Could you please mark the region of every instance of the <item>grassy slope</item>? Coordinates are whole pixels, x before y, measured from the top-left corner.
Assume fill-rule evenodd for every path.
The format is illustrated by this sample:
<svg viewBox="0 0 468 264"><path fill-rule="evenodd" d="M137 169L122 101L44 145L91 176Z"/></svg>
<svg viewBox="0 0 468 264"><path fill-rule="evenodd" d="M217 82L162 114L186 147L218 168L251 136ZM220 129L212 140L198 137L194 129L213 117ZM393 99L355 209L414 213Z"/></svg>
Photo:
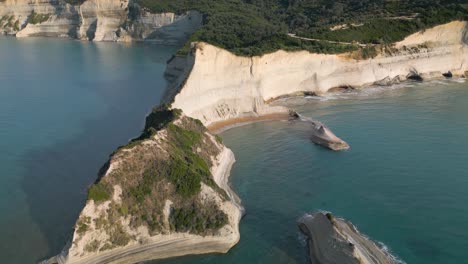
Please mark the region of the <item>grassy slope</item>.
<svg viewBox="0 0 468 264"><path fill-rule="evenodd" d="M180 110L169 110L165 108L155 109L147 118L145 130L140 137L121 147L113 155L114 162L118 159L119 166L92 186L88 192L88 198L98 203L110 200L113 192L113 186L119 185L123 191L121 196L122 202L118 204L112 201L107 216L103 216L96 220L97 229L104 229L111 236L105 244L94 240L86 250L91 251L104 250L126 245L133 238L126 233L119 223L120 217L130 217L130 225L135 228L143 225L147 227L152 235L170 231L187 232L203 235L211 234L228 222L227 216L214 201L201 201L199 194L203 183L211 187L220 194L223 199L227 197L224 191L215 184L210 169L212 165L212 157L219 154L220 149L207 133L205 127L197 120L181 116ZM169 231L164 225L164 215L163 211L166 199L173 202ZM87 231L90 226L89 219L78 219L77 230L79 234ZM163 135L158 141L153 138L156 134Z"/></svg>

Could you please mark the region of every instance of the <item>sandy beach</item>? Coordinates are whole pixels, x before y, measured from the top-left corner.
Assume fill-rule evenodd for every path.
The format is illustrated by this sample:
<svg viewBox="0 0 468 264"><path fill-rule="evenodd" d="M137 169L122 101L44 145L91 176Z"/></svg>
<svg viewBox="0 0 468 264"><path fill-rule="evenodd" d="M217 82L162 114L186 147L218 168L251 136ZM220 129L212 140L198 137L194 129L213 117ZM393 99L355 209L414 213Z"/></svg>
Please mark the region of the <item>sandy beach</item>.
<svg viewBox="0 0 468 264"><path fill-rule="evenodd" d="M266 121L279 120L288 120L290 117L290 115L286 113L276 113L272 114L257 116L250 116L235 118L224 121L214 123L208 126L208 129L211 133L218 134L232 128L241 126L256 122Z"/></svg>

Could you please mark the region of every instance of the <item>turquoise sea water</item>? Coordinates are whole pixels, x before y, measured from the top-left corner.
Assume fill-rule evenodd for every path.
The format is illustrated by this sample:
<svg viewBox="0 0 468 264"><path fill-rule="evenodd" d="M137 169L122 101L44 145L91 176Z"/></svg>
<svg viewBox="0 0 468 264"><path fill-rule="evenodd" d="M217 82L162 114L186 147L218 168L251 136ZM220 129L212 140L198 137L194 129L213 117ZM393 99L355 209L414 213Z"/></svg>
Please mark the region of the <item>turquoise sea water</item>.
<svg viewBox="0 0 468 264"><path fill-rule="evenodd" d="M350 144L351 150L338 153L332 152L310 143L308 124L282 121L256 123L232 129L221 134L225 142L235 153L237 162L234 166L231 177L233 187L242 199L247 213L240 224L241 236L240 243L226 255L198 256L155 262L169 264L268 263L307 263L305 244L296 226L296 220L307 211L326 210L350 220L364 233L374 239L384 243L393 253L408 264L453 264L468 263L468 83L448 82L444 81L402 86L384 89L372 88L356 93L318 98L292 99L283 102L305 116L323 121L339 136Z"/></svg>
<svg viewBox="0 0 468 264"><path fill-rule="evenodd" d="M232 129L221 134L226 144L233 149L237 160L231 175L232 185L242 199L247 213L241 222L241 242L225 255L192 256L152 262L166 264L211 263L307 263L305 243L296 226L296 220L304 213L317 210L326 210L350 220L364 233L388 246L392 252L407 263L423 264L432 263L465 263L468 258L468 152L468 82L443 81L386 88L370 88L361 92L320 98L296 98L282 102L305 116L323 121L338 135L352 145L349 151L335 153L312 144L309 139L309 128L305 123L281 121L257 123ZM165 85L162 76L166 61L176 49L167 47L138 45L128 46L112 43L87 43L72 41L40 39L0 39L0 258L2 263L28 263L59 251L64 244L85 199L86 187L96 179L97 172L114 149L139 133L146 113L159 101Z"/></svg>
<svg viewBox="0 0 468 264"><path fill-rule="evenodd" d="M170 47L137 45L129 46L113 43L92 43L52 39L26 39L0 38L0 255L1 263L30 263L60 251L67 239L85 199L87 186L96 179L98 170L106 161L109 154L118 146L126 143L128 139L137 135L143 126L145 116L152 106L158 104L165 87L163 76L166 62L177 49Z"/></svg>

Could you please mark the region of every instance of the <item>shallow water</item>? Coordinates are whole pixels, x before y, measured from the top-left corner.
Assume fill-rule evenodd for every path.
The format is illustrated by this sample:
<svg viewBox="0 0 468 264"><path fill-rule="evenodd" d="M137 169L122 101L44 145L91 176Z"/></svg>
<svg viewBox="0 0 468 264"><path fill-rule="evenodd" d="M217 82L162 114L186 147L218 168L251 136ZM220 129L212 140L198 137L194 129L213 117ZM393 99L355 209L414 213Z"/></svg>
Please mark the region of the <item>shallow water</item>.
<svg viewBox="0 0 468 264"><path fill-rule="evenodd" d="M129 138L136 136L143 127L145 115L153 106L158 104L165 87L163 75L167 61L176 49L171 47L140 45L127 46L114 43L93 43L52 39L28 39L0 38L0 45L0 258L2 263L32 263L39 259L59 252L70 235L77 216L83 205L87 186L96 179L98 170L106 161L110 153L118 146L126 143Z"/></svg>
<svg viewBox="0 0 468 264"><path fill-rule="evenodd" d="M231 177L233 187L242 199L247 213L240 225L241 242L226 255L196 256L156 262L157 263L307 263L305 243L296 226L296 220L306 212L325 210L350 220L365 234L383 243L398 257L407 263L416 264L441 263L465 263L468 258L468 173L468 103L468 84L463 81L438 81L429 83L404 85L387 88L371 88L360 92L332 95L322 98L300 98L290 99L282 102L305 116L323 121L340 137L348 142L352 148L348 151L336 153L310 143L308 126L304 123L283 121L255 123L229 130L221 134L226 144L235 152L237 161L234 166Z"/></svg>

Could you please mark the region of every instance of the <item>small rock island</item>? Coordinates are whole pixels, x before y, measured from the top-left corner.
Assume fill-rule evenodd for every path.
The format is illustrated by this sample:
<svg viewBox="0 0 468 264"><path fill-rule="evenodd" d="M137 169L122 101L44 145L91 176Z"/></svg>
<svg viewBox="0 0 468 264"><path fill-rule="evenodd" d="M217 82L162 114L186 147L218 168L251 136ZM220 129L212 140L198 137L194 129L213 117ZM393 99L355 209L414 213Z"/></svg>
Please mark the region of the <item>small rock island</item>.
<svg viewBox="0 0 468 264"><path fill-rule="evenodd" d="M298 224L300 229L307 237L309 254L311 263L318 264L341 264L345 263L350 264L398 264L398 260L357 230L354 225L347 221L336 217L329 213L318 212L311 215L306 215L300 219Z"/></svg>
<svg viewBox="0 0 468 264"><path fill-rule="evenodd" d="M311 131L310 140L316 144L329 149L336 151L346 150L350 148L349 144L335 135L328 127L321 122L313 119L304 117L294 111L290 111L290 116L294 119L300 120L309 123L311 126Z"/></svg>

